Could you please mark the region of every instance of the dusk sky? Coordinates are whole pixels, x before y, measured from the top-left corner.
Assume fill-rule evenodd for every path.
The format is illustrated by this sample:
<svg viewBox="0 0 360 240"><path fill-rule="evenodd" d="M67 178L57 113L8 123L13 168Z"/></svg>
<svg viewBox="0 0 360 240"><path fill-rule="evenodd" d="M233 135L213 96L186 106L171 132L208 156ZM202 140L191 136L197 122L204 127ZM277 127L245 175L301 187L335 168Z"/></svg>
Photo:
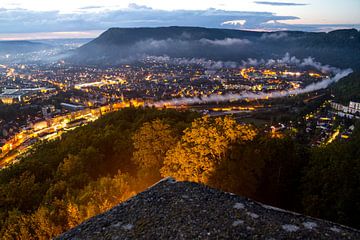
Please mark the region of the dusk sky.
<svg viewBox="0 0 360 240"><path fill-rule="evenodd" d="M237 0L184 0L178 1L166 0L132 0L128 1L108 0L64 0L60 1L38 0L1 0L0 5L0 39L23 39L79 37L95 37L100 33L110 27L149 27L177 25L182 26L194 26L272 31L281 30L328 31L335 29L344 28L360 28L360 0L273 0L269 1Z"/></svg>

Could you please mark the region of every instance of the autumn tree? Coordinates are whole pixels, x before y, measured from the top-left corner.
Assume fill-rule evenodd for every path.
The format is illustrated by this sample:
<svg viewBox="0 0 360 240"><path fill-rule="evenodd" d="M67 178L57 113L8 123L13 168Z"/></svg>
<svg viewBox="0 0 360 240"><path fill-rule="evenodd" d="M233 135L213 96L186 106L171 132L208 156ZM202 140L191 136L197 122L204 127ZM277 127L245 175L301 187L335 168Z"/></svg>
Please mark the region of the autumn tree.
<svg viewBox="0 0 360 240"><path fill-rule="evenodd" d="M82 161L82 159L78 156L73 155L69 155L68 157L64 159L62 163L60 163L57 169L55 177L57 178L55 179L59 181L61 180L65 181L68 188L81 188L89 181L89 177L88 175L85 171L85 167Z"/></svg>
<svg viewBox="0 0 360 240"><path fill-rule="evenodd" d="M235 120L229 116L222 118L212 118L208 116L204 116L204 117L197 119L192 123L191 127L185 130L181 140L174 149L169 150L165 159L163 168L161 170L161 174L164 176L172 176L179 180L187 180L197 182L207 183L217 166L227 159L227 154L232 144L253 139L256 133L250 126L237 124Z"/></svg>
<svg viewBox="0 0 360 240"><path fill-rule="evenodd" d="M174 136L179 136L185 128L189 126L198 113L191 111L161 110L150 108L127 108L107 115L94 122L66 133L58 140L42 142L37 144L16 163L0 171L0 239L50 239L69 228L73 227L87 218L99 213L115 205L128 198L134 191L138 191L138 180L129 180L143 175L137 168L133 158L134 147L132 137L139 128L146 122L150 123L156 119L162 119L174 129ZM165 150L169 140L159 142ZM122 172L121 176L117 175L118 170ZM159 166L156 170L159 176ZM159 141L155 139L150 141Z"/></svg>
<svg viewBox="0 0 360 240"><path fill-rule="evenodd" d="M92 182L79 192L75 199L72 200L72 203L68 204L67 209L68 214L74 214L68 216L70 224L74 224L74 222L80 222L108 210L113 207L124 201L130 197L135 194L130 185L131 179L127 174L123 174L120 172L113 177L102 177L97 180Z"/></svg>
<svg viewBox="0 0 360 240"><path fill-rule="evenodd" d="M26 171L17 179L12 179L10 183L6 185L0 185L2 195L2 202L0 202L0 207L4 207L4 210L10 206L24 212L31 210L41 201L40 196L36 193L42 190L40 184L37 183L34 175Z"/></svg>
<svg viewBox="0 0 360 240"><path fill-rule="evenodd" d="M135 150L133 156L133 160L138 167L138 177L142 180L147 183L156 181L161 178L160 169L162 168L164 159L167 151L175 145L177 141L177 138L175 132L170 125L159 119L149 122L144 123L142 127L133 135L133 142Z"/></svg>
<svg viewBox="0 0 360 240"><path fill-rule="evenodd" d="M18 210L14 209L14 210L8 212L8 216L6 220L3 224L0 233L0 238L5 240L22 239L34 239L29 227L30 225L31 227L31 218L23 214Z"/></svg>
<svg viewBox="0 0 360 240"><path fill-rule="evenodd" d="M31 227L34 234L34 239L50 239L60 234L70 228L69 227L67 221L66 203L62 200L56 200L47 206L45 205L40 206L31 216Z"/></svg>

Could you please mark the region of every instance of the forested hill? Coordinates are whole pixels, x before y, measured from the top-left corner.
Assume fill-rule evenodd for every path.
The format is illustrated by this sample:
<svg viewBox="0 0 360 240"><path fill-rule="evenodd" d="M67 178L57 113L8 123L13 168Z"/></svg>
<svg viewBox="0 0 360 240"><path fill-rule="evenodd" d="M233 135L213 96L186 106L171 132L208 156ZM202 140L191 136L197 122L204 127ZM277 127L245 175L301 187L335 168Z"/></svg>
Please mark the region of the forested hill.
<svg viewBox="0 0 360 240"><path fill-rule="evenodd" d="M228 192L232 192L274 206L297 211L309 215L330 220L360 229L359 185L360 177L360 131L355 132L351 140L346 142L335 142L327 146L310 150L305 146L299 145L290 137L284 136L275 138L250 125L238 124L232 117L214 118L200 116L194 112L184 111L128 108L115 113L111 113L86 126L78 128L62 136L62 139L37 145L33 150L18 163L0 171L0 239L49 239L76 226L85 220L115 206L151 185L165 176L172 176L179 180L191 181L208 185Z"/></svg>
<svg viewBox="0 0 360 240"><path fill-rule="evenodd" d="M283 57L287 52L299 58L314 57L317 61L334 66L344 68L350 67L355 68L360 66L360 33L354 29L332 31L328 33L294 32L289 31L277 32L256 32L236 30L193 27L160 27L158 28L111 28L92 41L76 50L69 60L78 63L104 64L108 65L133 61L145 56L163 56L193 58L205 58L214 60L233 61L240 62L249 58L256 59L266 59Z"/></svg>

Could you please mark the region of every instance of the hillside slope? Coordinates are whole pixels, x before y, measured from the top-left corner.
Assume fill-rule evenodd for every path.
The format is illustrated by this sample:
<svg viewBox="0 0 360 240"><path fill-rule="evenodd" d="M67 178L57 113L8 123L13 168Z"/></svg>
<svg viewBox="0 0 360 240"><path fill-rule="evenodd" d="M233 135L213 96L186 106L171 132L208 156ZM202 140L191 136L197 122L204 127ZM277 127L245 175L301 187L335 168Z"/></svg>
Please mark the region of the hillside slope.
<svg viewBox="0 0 360 240"><path fill-rule="evenodd" d="M61 235L56 239L360 239L360 231L326 221L312 218L264 205L236 195L219 191L199 184L187 182L177 182L170 178L167 178L145 191L105 213L92 218L71 230Z"/></svg>

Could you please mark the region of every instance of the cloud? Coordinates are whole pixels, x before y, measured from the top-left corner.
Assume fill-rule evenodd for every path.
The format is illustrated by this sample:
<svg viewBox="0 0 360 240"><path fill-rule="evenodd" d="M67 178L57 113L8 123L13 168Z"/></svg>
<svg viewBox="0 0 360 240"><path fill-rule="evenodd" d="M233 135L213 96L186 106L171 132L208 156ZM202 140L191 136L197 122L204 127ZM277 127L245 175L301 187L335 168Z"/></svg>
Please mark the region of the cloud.
<svg viewBox="0 0 360 240"><path fill-rule="evenodd" d="M256 4L266 5L277 6L305 6L310 4L301 3L285 2L276 2L260 1L255 1Z"/></svg>
<svg viewBox="0 0 360 240"><path fill-rule="evenodd" d="M275 33L265 33L261 36L261 40L278 40L283 39L288 37L288 33L284 32L277 32Z"/></svg>
<svg viewBox="0 0 360 240"><path fill-rule="evenodd" d="M127 8L122 9L110 8L98 8L98 6L90 6L80 9L81 11L70 13L65 13L57 11L34 11L22 9L0 9L0 33L46 32L54 32L58 31L62 32L75 31L100 30L105 30L111 27L150 27L173 26L193 26L217 28L223 27L240 29L241 28L251 29L258 28L264 23L269 21L292 20L299 19L295 16L283 16L274 14L270 12L229 11L216 9L198 10L176 10L170 11L154 9L144 6L134 4L130 4Z"/></svg>
<svg viewBox="0 0 360 240"><path fill-rule="evenodd" d="M129 10L130 9L145 10L143 9L148 10L149 10L153 9L144 5L139 5L135 3L130 3L128 6Z"/></svg>
<svg viewBox="0 0 360 240"><path fill-rule="evenodd" d="M205 49L215 55L228 56L232 54L239 56L248 49L252 42L246 39L238 39L228 38L216 40L204 38L200 39L172 38L162 39L148 39L137 41L133 44L125 48L117 46L112 46L110 52L104 52L107 51L102 49L94 51L98 52L97 56L100 58L104 57L106 59L109 55L118 54L117 60L111 60L112 62L117 61L117 63L127 63L150 56L159 56L162 60L164 53L177 60L170 60L174 63L179 64L191 63L201 65L211 69L226 66L234 66L233 62L224 62L201 59L193 59L189 62L186 58L191 58L194 56L201 56L204 50ZM104 62L104 59L100 61Z"/></svg>
<svg viewBox="0 0 360 240"><path fill-rule="evenodd" d="M220 24L223 25L231 25L235 26L237 25L244 26L246 22L246 20L235 20L231 21L227 21Z"/></svg>
<svg viewBox="0 0 360 240"><path fill-rule="evenodd" d="M354 28L356 29L360 29L360 24L291 24L283 23L279 21L275 20L271 20L260 24L259 29L261 29L264 31L298 31L319 32L327 32L340 29L350 29Z"/></svg>
<svg viewBox="0 0 360 240"><path fill-rule="evenodd" d="M104 8L101 6L87 6L79 8L81 10L97 9L99 9Z"/></svg>
<svg viewBox="0 0 360 240"><path fill-rule="evenodd" d="M209 69L214 70L212 69L230 68L235 68L239 67L239 64L235 62L231 61L218 61L210 60L202 58L193 58L189 59L185 58L171 58L168 56L147 56L146 59L151 60L155 60L153 61L159 62L177 65L198 65L204 67L205 69Z"/></svg>
<svg viewBox="0 0 360 240"><path fill-rule="evenodd" d="M340 71L336 68L332 67L328 65L323 65L320 63L315 61L314 58L310 57L303 59L303 63L302 61L300 65L303 66L310 66L315 68L319 70L324 73L334 72L338 72Z"/></svg>
<svg viewBox="0 0 360 240"><path fill-rule="evenodd" d="M103 31L112 27L154 27L177 26L193 26L215 28L274 31L285 30L295 30L314 31L327 30L342 28L360 28L360 25L296 25L283 23L280 21L300 19L298 17L289 15L277 15L271 12L237 11L229 11L217 9L197 10L175 10L171 11L154 9L149 7L135 4L131 4L126 8L121 9L114 7L110 8L106 7L102 8L97 5L84 7L76 12L70 13L66 13L58 11L35 11L16 8L10 9L0 8L0 34L19 33L61 32L87 32L97 30Z"/></svg>
<svg viewBox="0 0 360 240"><path fill-rule="evenodd" d="M200 42L208 44L210 44L218 46L225 46L242 45L247 45L252 43L247 39L228 38L227 38L222 40L217 40L201 39Z"/></svg>
<svg viewBox="0 0 360 240"><path fill-rule="evenodd" d="M260 59L254 59L250 58L245 61L242 61L242 67L246 67L264 65L271 67L275 65L291 65L301 67L311 67L317 69L317 70L327 74L332 73L338 73L342 70L328 65L324 65L319 62L315 61L315 59L314 58L310 56L301 60L302 59L299 59L294 56L292 56L288 53L286 53L283 58L275 59L266 59L268 60Z"/></svg>

